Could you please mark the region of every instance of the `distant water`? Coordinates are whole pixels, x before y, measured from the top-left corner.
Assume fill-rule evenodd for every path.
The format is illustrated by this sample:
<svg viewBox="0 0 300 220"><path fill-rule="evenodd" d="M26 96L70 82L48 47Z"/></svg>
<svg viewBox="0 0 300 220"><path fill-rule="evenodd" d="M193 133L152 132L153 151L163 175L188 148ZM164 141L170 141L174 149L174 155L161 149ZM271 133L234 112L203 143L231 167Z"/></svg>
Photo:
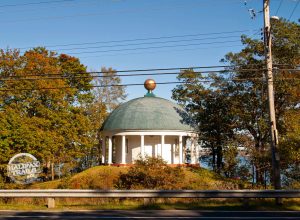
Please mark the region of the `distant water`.
<svg viewBox="0 0 300 220"><path fill-rule="evenodd" d="M245 166L248 168L249 174L249 181L252 182L256 183L256 179L254 174L254 180L253 178L253 171L254 173L256 172L255 167L253 168L249 160L249 157L241 155L238 155L239 162L238 165L239 167L244 166ZM200 158L200 167L210 170L213 170L212 163L212 155L202 155ZM269 173L265 173L265 180L266 180L265 184L270 184L270 178ZM283 178L284 178L283 174L282 177Z"/></svg>
<svg viewBox="0 0 300 220"><path fill-rule="evenodd" d="M212 155L202 155L200 158L200 167L211 170L213 169L212 164ZM238 165L240 166L249 165L250 162L249 161L247 157L245 156L239 155L238 157L239 163Z"/></svg>

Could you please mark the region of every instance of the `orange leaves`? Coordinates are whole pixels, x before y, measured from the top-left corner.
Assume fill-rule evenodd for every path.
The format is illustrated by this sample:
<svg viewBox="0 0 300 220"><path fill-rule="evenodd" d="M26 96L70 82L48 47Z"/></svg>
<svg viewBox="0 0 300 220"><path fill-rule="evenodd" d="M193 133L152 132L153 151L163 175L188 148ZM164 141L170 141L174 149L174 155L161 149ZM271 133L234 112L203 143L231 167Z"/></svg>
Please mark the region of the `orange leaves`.
<svg viewBox="0 0 300 220"><path fill-rule="evenodd" d="M71 160L71 155L79 155L83 154L82 148L85 146L91 146L92 141L87 139L87 134L91 129L89 119L84 113L85 109L78 102L78 97L84 90L86 94L88 89L82 87L89 84L91 80L87 78L84 82L79 78L72 77L78 72L85 72L87 75L85 66L80 63L79 59L65 55L57 56L56 53L47 51L45 48L36 48L26 52L22 55L17 51L0 51L0 76L2 80L0 84L0 104L3 118L0 122L0 126L4 132L0 134L0 147L4 145L11 150L12 154L21 150L34 153L43 160L50 158L54 158L63 162L62 157L65 160Z"/></svg>

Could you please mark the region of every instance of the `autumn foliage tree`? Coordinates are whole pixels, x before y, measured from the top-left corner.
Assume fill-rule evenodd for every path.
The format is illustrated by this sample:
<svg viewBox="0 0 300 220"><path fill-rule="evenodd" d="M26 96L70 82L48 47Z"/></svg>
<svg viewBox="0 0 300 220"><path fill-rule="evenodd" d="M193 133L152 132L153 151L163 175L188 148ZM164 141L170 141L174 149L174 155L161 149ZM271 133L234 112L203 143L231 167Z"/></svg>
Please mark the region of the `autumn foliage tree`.
<svg viewBox="0 0 300 220"><path fill-rule="evenodd" d="M91 137L91 133L94 132L90 115L86 107L94 102L94 97L91 91L92 77L87 71L85 66L77 58L63 54L59 55L43 48L36 48L21 54L16 50L0 50L0 57L0 159L2 166L2 175L5 171L5 166L13 155L17 153L25 152L33 154L44 164L45 170L51 173L53 179L55 164L77 163L80 158L84 157L88 149L94 146L94 141Z"/></svg>

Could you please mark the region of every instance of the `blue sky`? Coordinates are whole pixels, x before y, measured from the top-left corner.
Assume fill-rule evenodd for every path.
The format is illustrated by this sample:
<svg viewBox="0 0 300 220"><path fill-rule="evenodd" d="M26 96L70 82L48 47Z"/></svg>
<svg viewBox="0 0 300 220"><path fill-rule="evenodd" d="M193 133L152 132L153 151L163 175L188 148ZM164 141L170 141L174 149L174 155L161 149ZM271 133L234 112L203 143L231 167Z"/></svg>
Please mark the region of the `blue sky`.
<svg viewBox="0 0 300 220"><path fill-rule="evenodd" d="M229 51L237 52L242 48L239 41L241 33L256 37L263 24L262 5L262 0L129 0L11 0L0 0L0 23L1 27L0 42L0 48L25 48L39 46L57 46L48 48L61 53L66 53L80 58L82 63L86 65L89 70L98 70L102 67L111 67L118 70L158 68L200 66L220 65L219 61ZM276 15L296 22L300 17L300 5L297 0L271 0L271 15ZM158 85L155 94L170 100L172 90L176 85ZM128 99L139 97L145 94L143 86L127 87ZM148 76L122 77L122 83L143 83ZM159 82L175 81L175 75L150 77ZM256 17L252 19L248 9L256 11ZM67 44L75 44L67 46L61 46Z"/></svg>

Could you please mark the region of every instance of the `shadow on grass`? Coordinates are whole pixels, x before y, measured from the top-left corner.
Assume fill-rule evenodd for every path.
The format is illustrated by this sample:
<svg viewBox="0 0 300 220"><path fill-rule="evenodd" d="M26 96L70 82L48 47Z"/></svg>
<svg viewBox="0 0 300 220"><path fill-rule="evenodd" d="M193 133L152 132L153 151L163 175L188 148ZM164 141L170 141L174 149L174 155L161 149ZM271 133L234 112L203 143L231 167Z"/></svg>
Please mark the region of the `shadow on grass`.
<svg viewBox="0 0 300 220"><path fill-rule="evenodd" d="M119 200L93 201L81 200L79 199L75 201L61 200L57 199L56 204L56 210L77 210L81 209L90 210L211 210L242 211L300 211L300 199L284 199L282 207L275 204L275 199L250 199L246 206L243 200L231 199L192 199L188 200L178 199L153 199L147 200L146 206L143 199L137 199L133 200L131 199ZM40 201L40 203L17 203L13 201L5 204L0 202L0 210L42 210L47 209L44 202Z"/></svg>
<svg viewBox="0 0 300 220"><path fill-rule="evenodd" d="M206 201L192 202L186 203L188 202L162 203L155 203L144 205L138 206L138 209L149 210L153 209L160 210L174 209L183 210L217 210L222 211L220 210L233 211L290 211L300 211L300 200L285 200L283 205L279 206L275 204L275 199L250 199L248 204L246 205L241 201L233 200L231 201L227 199L226 201L206 200Z"/></svg>

